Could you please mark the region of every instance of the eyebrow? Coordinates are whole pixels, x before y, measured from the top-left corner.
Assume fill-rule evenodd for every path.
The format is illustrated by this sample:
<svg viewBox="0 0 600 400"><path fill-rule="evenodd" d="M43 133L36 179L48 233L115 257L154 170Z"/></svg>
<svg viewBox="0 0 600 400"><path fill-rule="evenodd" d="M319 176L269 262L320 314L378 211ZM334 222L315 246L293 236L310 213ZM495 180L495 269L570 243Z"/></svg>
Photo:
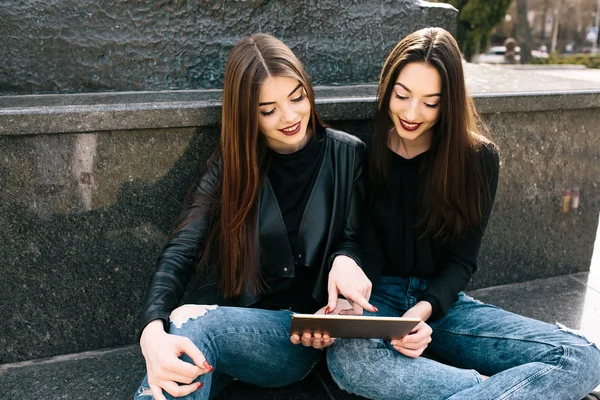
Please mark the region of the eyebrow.
<svg viewBox="0 0 600 400"><path fill-rule="evenodd" d="M399 86L406 90L407 92L412 93L412 91L407 87L401 83L396 81L395 86ZM441 97L441 93L435 93L431 94L428 94L423 97Z"/></svg>
<svg viewBox="0 0 600 400"><path fill-rule="evenodd" d="M302 85L300 82L290 93L287 97L289 97L297 91ZM277 103L275 102L262 102L264 103L259 103L259 107L262 106L273 104Z"/></svg>

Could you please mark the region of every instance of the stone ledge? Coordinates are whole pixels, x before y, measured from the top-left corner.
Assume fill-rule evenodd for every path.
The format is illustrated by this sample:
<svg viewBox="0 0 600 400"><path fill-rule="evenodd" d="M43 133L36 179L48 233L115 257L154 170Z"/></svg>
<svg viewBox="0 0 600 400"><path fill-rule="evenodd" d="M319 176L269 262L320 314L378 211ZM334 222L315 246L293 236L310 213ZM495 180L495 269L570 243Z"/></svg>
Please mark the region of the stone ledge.
<svg viewBox="0 0 600 400"><path fill-rule="evenodd" d="M118 130L175 128L196 126L205 127L216 126L220 120L221 90L201 90L138 92L123 92L88 94L6 96L0 98L0 135L19 135L96 132ZM529 70L516 70L486 65L465 64L468 87L481 114L596 108L600 108L600 82L592 82L548 76ZM317 105L322 116L326 121L371 119L375 108L376 85L357 85L353 86L321 86L315 88Z"/></svg>

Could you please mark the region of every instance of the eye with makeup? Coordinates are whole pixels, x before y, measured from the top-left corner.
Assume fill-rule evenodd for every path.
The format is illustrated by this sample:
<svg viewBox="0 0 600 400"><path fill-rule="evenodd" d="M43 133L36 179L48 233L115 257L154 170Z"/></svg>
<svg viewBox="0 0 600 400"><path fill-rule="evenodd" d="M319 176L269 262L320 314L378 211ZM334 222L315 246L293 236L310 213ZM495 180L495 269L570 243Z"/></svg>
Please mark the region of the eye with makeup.
<svg viewBox="0 0 600 400"><path fill-rule="evenodd" d="M408 99L408 96L403 96L394 91L395 96L397 99L404 100ZM423 104L427 107L430 108L437 108L439 104L440 103L432 104L424 102Z"/></svg>
<svg viewBox="0 0 600 400"><path fill-rule="evenodd" d="M304 93L301 93L299 96L293 99L291 99L291 101L296 103L301 101L304 100L305 96Z"/></svg>
<svg viewBox="0 0 600 400"><path fill-rule="evenodd" d="M401 100L405 100L408 99L408 96L403 96L397 93L398 92L393 92L395 93L395 97Z"/></svg>
<svg viewBox="0 0 600 400"><path fill-rule="evenodd" d="M265 116L269 116L273 114L275 112L275 108L269 111L260 111L261 115Z"/></svg>
<svg viewBox="0 0 600 400"><path fill-rule="evenodd" d="M295 98L289 100L294 103L298 103L302 101L306 98L306 94L303 92L301 92L300 95ZM274 108L268 111L260 111L261 115L266 116L264 117L269 116L273 114L275 112L276 108ZM302 88L297 88L300 89Z"/></svg>

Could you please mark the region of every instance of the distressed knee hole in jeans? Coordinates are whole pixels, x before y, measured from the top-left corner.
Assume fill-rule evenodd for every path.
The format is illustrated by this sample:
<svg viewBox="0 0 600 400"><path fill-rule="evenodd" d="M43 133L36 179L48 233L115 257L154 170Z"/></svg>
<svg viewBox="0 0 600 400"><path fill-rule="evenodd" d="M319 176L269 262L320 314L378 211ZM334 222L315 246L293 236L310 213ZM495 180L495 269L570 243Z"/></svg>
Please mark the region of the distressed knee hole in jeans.
<svg viewBox="0 0 600 400"><path fill-rule="evenodd" d="M140 387L137 392L137 394L136 398L138 398L148 396L151 398L149 399L153 399L153 396L150 388L146 387Z"/></svg>
<svg viewBox="0 0 600 400"><path fill-rule="evenodd" d="M201 305L187 304L177 308L170 314L169 319L178 329L182 327L182 325L191 319L195 319L204 315L210 310L215 310L219 305Z"/></svg>
<svg viewBox="0 0 600 400"><path fill-rule="evenodd" d="M584 334L580 331L569 328L563 324L556 322L556 324L561 331L567 332L574 335L585 339L588 343L587 345L578 345L581 346L594 346L600 349L599 343L595 343L591 340Z"/></svg>

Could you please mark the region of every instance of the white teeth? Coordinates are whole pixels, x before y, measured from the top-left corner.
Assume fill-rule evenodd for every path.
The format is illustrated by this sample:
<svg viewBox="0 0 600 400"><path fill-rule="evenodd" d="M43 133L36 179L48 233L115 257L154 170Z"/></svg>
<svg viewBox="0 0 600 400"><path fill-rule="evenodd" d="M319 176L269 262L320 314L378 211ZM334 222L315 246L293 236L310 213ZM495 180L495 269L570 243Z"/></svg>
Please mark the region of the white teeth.
<svg viewBox="0 0 600 400"><path fill-rule="evenodd" d="M290 132L294 131L297 127L299 123L296 124L289 128L287 128L281 129L286 132Z"/></svg>

